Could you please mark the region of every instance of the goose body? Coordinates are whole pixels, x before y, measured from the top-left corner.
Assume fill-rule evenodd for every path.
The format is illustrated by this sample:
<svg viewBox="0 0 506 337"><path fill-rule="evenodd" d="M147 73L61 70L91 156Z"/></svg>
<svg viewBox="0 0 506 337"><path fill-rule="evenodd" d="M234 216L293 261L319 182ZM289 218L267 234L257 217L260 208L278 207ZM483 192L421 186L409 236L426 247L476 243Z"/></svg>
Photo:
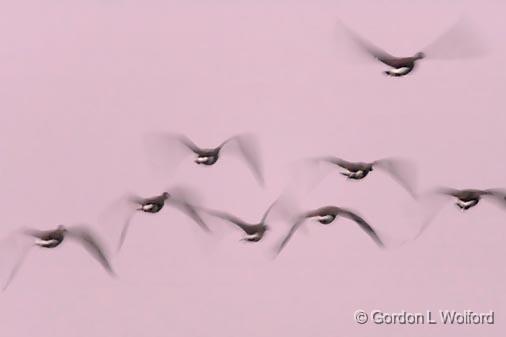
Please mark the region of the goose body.
<svg viewBox="0 0 506 337"><path fill-rule="evenodd" d="M45 248L54 248L58 246L64 241L66 229L62 226L59 226L57 229L48 231L37 231L39 232L33 231L29 234L34 237L34 244L40 247Z"/></svg>
<svg viewBox="0 0 506 337"><path fill-rule="evenodd" d="M480 199L481 198L476 198L478 199L467 200L469 201L464 201L460 199L457 199L456 204L456 206L463 210L466 210L477 205L479 203Z"/></svg>
<svg viewBox="0 0 506 337"><path fill-rule="evenodd" d="M412 72L416 65L416 61L424 58L425 54L420 52L415 55L411 57L404 57L400 58L388 55L375 54L374 57L381 62L386 65L393 67L383 72L387 75L397 77L404 76Z"/></svg>
<svg viewBox="0 0 506 337"><path fill-rule="evenodd" d="M372 168L368 170L366 169L359 169L355 171L345 170L347 171L341 172L341 174L345 176L349 179L359 180L365 178L369 173L372 169Z"/></svg>
<svg viewBox="0 0 506 337"><path fill-rule="evenodd" d="M503 190L491 189L482 190L476 189L461 189L441 188L437 190L438 193L450 196L455 198L455 205L463 211L467 210L477 205L482 199L482 198L486 197L499 202L502 206L506 206L506 194Z"/></svg>
<svg viewBox="0 0 506 337"><path fill-rule="evenodd" d="M209 166L213 165L218 161L220 153L221 147L220 145L219 147L212 149L203 149L195 148L192 150L196 156L195 163L199 164L200 165L205 165Z"/></svg>
<svg viewBox="0 0 506 337"><path fill-rule="evenodd" d="M331 223L336 219L336 215L332 214L325 214L327 215L323 215L317 216L317 222L318 220L321 224L325 224L326 225Z"/></svg>
<svg viewBox="0 0 506 337"><path fill-rule="evenodd" d="M412 66L406 66L398 68L395 68L389 69L384 72L385 74L390 76L397 77L404 76L410 73L414 68L414 62Z"/></svg>
<svg viewBox="0 0 506 337"><path fill-rule="evenodd" d="M167 199L168 199L170 195L166 192L164 192L164 193L158 196L150 198L140 199L142 198L138 198L134 201L138 204L138 206L137 210L142 211L148 213L158 213L164 206Z"/></svg>
<svg viewBox="0 0 506 337"><path fill-rule="evenodd" d="M336 157L329 156L316 158L316 162L322 162L336 166L344 170L339 173L351 180L361 180L368 176L373 171L377 168L382 172L386 173L404 188L413 198L417 197L413 182L415 174L415 170L409 162L400 159L386 158L370 162L352 162Z"/></svg>

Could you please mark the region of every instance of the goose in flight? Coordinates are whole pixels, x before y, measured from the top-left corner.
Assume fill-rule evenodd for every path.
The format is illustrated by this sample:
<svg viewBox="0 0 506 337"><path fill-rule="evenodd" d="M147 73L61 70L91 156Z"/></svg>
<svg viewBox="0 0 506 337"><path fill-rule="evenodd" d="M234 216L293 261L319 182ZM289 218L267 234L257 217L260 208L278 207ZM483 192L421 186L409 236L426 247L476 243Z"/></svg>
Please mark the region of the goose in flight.
<svg viewBox="0 0 506 337"><path fill-rule="evenodd" d="M153 197L144 198L136 196L127 196L127 202L134 208L130 208L127 219L123 225L120 236L117 249L120 250L123 244L130 226L132 218L137 212L149 213L153 214L161 211L166 204L179 210L187 215L205 231L209 232L210 230L197 211L197 207L193 200L194 198L191 194L188 189L181 187L175 187L164 193Z"/></svg>
<svg viewBox="0 0 506 337"><path fill-rule="evenodd" d="M445 187L440 187L432 191L426 195L425 201L432 201L431 211L422 224L418 233L413 239L417 239L427 228L436 216L441 210L447 198L454 198L456 207L458 207L463 212L464 212L476 206L481 200L485 198L496 203L497 204L502 207L506 207L506 190L502 189L487 189L483 190L479 189L457 189ZM441 196L445 198L438 200L434 198L436 196Z"/></svg>
<svg viewBox="0 0 506 337"><path fill-rule="evenodd" d="M26 238L30 239L27 245L23 245L23 250L20 257L11 272L3 288L5 290L8 286L16 274L30 249L35 246L42 248L52 249L57 247L67 238L81 244L102 266L111 276L115 275L108 258L105 248L101 243L97 235L95 235L89 227L85 225L79 225L68 227L60 225L55 229L43 231L31 229L24 229L18 234L22 234Z"/></svg>
<svg viewBox="0 0 506 337"><path fill-rule="evenodd" d="M352 211L348 209L332 206L325 206L302 214L298 217L288 233L277 248L277 255L281 252L293 235L307 219L315 219L323 225L327 225L331 223L339 216L346 218L353 221L359 225L373 240L379 247L384 247L384 245L377 233L363 218Z"/></svg>
<svg viewBox="0 0 506 337"><path fill-rule="evenodd" d="M164 158L159 158L167 164L166 166L173 166L181 161L188 155L194 154L194 161L197 165L210 166L215 165L227 149L232 154L238 154L246 163L259 183L263 186L264 182L261 161L255 137L250 134L241 134L228 138L216 147L202 148L198 146L186 136L181 134L163 133L149 135L146 139L148 150L152 153L154 157L164 156Z"/></svg>
<svg viewBox="0 0 506 337"><path fill-rule="evenodd" d="M269 230L269 226L267 224L267 219L273 209L278 203L280 199L278 199L271 204L264 213L261 219L258 223L249 223L229 213L221 211L206 209L208 210L204 210L206 213L231 223L241 229L246 235L245 237L241 239L242 241L255 242L259 242L264 237L265 233Z"/></svg>
<svg viewBox="0 0 506 337"><path fill-rule="evenodd" d="M414 186L414 180L416 173L413 165L405 160L390 158L386 158L370 162L350 162L336 157L328 156L317 158L312 160L313 163L321 162L340 167L345 170L341 174L352 180L359 180L363 179L372 171L376 168L388 174L398 183L415 199L417 196Z"/></svg>
<svg viewBox="0 0 506 337"><path fill-rule="evenodd" d="M394 56L373 44L340 23L344 30L351 38L355 45L369 56L390 67L384 73L389 76L396 77L404 76L411 73L420 60L427 58L434 59L453 59L477 57L482 55L484 51L483 47L475 32L470 29L470 25L468 21L463 18L459 20L444 33L442 34L431 43L421 50L410 56L399 57Z"/></svg>
<svg viewBox="0 0 506 337"><path fill-rule="evenodd" d="M455 203L457 207L464 211L465 211L477 205L483 197L500 203L504 207L506 207L506 191L499 189L487 189L483 190L475 189L456 189L443 187L436 190L436 193L452 197L456 199Z"/></svg>

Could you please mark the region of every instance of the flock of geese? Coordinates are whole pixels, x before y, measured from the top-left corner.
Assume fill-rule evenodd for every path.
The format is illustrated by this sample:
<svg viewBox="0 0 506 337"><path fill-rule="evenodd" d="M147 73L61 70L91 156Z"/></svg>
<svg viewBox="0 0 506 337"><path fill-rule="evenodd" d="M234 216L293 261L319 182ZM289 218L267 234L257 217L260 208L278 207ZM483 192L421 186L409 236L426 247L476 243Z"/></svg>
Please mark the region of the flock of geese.
<svg viewBox="0 0 506 337"><path fill-rule="evenodd" d="M213 217L231 223L245 233L242 240L253 243L261 241L269 230L268 219L274 211L283 213L292 225L286 234L275 248L275 255L279 254L285 248L296 231L308 220L315 220L324 225L332 224L339 216L355 222L380 248L385 246L384 241L377 231L360 214L353 210L332 205L325 205L320 208L300 211L290 201L290 196L284 193L270 204L258 223L249 223L234 215L224 211L207 208L197 201L191 188L180 186L169 189L154 197L144 197L129 195L121 198L121 205L126 206L127 211L116 245L118 252L124 244L134 215L141 213L158 213L167 205L184 213L205 232L212 234L213 230L206 219ZM380 171L389 175L415 200L436 196L454 199L457 207L463 212L475 207L483 198L498 202L501 206L506 207L506 189L467 189L437 188L424 193L419 193L413 184L414 168L407 160L396 158L388 158L367 162L353 162L331 156L304 159L304 167L313 172L319 172L322 166L338 171L348 180L363 180L374 171ZM185 135L169 133L151 134L146 138L148 149L154 150L155 157L175 167L187 157L193 156L195 164L199 166L217 165L225 152L238 155L246 164L259 185L264 186L261 158L254 135L248 134L240 134L227 139L215 147L201 148ZM12 233L6 241L15 241L22 252L15 260L3 285L4 291L13 279L32 247L51 249L60 246L65 239L79 243L99 262L108 273L115 275L106 246L99 235L88 225L66 226L59 225L56 229L43 231L25 228ZM412 72L417 61L432 56L437 57L437 48L456 38L460 41L470 42L462 38L462 22L459 22L429 47L411 57L395 57L378 48L347 28L345 30L360 50L391 68L385 71L386 76L401 77ZM425 230L433 216L422 225L415 239ZM450 43L453 49L461 51L455 43ZM445 56L451 55L446 47Z"/></svg>
<svg viewBox="0 0 506 337"><path fill-rule="evenodd" d="M282 251L295 233L305 221L313 219L324 225L332 224L338 216L354 221L380 248L385 246L381 236L360 214L353 210L332 205L304 211L293 211L294 205L286 191L269 206L258 223L249 223L232 214L220 210L210 209L197 202L194 192L189 187L177 186L156 196L143 198L135 195L128 195L120 199L122 207L126 205L128 211L117 242L117 252L123 246L134 215L140 213L158 213L167 205L184 213L205 232L212 234L212 230L205 219L207 215L229 222L244 232L243 241L258 242L262 240L269 228L268 221L270 214L274 211L282 212L292 224L288 232L275 249L276 256ZM320 164L337 171L349 180L363 180L376 169L386 173L402 186L411 197L416 200L433 196L454 197L456 206L464 212L475 206L484 198L496 201L506 208L506 189L467 189L437 188L423 194L418 193L413 184L414 168L406 159L387 158L369 162L351 162L335 157L327 156L304 159L304 168L316 173L318 180L312 180L313 185L323 178ZM187 136L168 133L153 135L159 145L166 145L161 148L151 142L150 147L157 148L161 156L172 159L173 163L178 164L185 157L176 155L176 148L194 156L196 165L216 165L221 157L224 148L236 149L227 153L240 155L260 185L264 184L260 154L251 134L237 135L228 139L215 148L203 148L196 146ZM89 226L81 225L68 227L60 225L56 229L44 231L24 228L14 233L17 238L26 238L23 253L16 263L3 287L5 290L16 274L31 247L52 248L58 247L66 238L80 243L111 275L115 275L107 253L107 249L100 238ZM423 224L415 239L423 232L430 221L430 219Z"/></svg>

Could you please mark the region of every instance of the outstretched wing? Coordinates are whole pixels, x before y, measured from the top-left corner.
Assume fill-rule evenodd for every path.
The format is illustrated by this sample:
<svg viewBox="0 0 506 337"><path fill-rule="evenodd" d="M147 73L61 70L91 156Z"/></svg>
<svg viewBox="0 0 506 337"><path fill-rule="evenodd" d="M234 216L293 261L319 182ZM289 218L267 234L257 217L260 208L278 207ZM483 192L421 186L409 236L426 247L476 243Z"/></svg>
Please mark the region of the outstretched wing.
<svg viewBox="0 0 506 337"><path fill-rule="evenodd" d="M174 136L177 141L178 141L193 152L197 154L202 150L197 146L196 147L195 143L186 136L181 134Z"/></svg>
<svg viewBox="0 0 506 337"><path fill-rule="evenodd" d="M105 248L100 241L98 237L89 227L82 225L77 225L79 226L74 226L67 229L66 236L80 243L106 270L110 274L114 276L115 274L109 261Z"/></svg>
<svg viewBox="0 0 506 337"><path fill-rule="evenodd" d="M328 156L324 157L316 157L303 159L295 164L295 175L293 180L290 184L290 188L303 193L308 193L318 186L328 175L337 169L336 165L348 170L346 167L348 167L353 164L336 157Z"/></svg>
<svg viewBox="0 0 506 337"><path fill-rule="evenodd" d="M457 189L445 187L438 187L433 190L433 192L436 194L442 195L451 196L455 197L459 192L459 190Z"/></svg>
<svg viewBox="0 0 506 337"><path fill-rule="evenodd" d="M121 250L122 247L126 238L131 222L132 219L135 214L133 211L127 218L124 222L123 225L120 235L117 247L117 251Z"/></svg>
<svg viewBox="0 0 506 337"><path fill-rule="evenodd" d="M23 230L14 233L10 235L0 243L0 273L2 280L2 291L5 291L17 274L25 260L29 252L34 245L32 236Z"/></svg>
<svg viewBox="0 0 506 337"><path fill-rule="evenodd" d="M494 201L500 206L506 208L506 190L502 189L487 189L486 191L485 189L483 196L488 198Z"/></svg>
<svg viewBox="0 0 506 337"><path fill-rule="evenodd" d="M328 156L324 157L317 158L314 160L317 160L340 166L342 168L349 170L353 170L354 168L354 163L350 162L334 156Z"/></svg>
<svg viewBox="0 0 506 337"><path fill-rule="evenodd" d="M421 194L419 200L423 208L425 215L423 218L422 223L418 232L412 240L418 239L421 235L429 226L436 217L441 211L443 207L448 200L448 198L454 196L459 190L444 187L440 187L430 191L426 193Z"/></svg>
<svg viewBox="0 0 506 337"><path fill-rule="evenodd" d="M275 207L279 206L282 199L282 196L273 201L264 213L262 217L260 222L264 224L265 224L266 221L269 215L273 210Z"/></svg>
<svg viewBox="0 0 506 337"><path fill-rule="evenodd" d="M198 154L201 149L197 146L186 136L181 134L167 133L158 132L160 133L152 133L144 136L144 144L150 163L157 168L166 171L175 169L185 157L192 153Z"/></svg>
<svg viewBox="0 0 506 337"><path fill-rule="evenodd" d="M250 225L245 222L241 219L229 213L221 211L206 209L205 212L215 217L222 219L231 223L235 225L241 229L248 234L250 234L249 231L249 227Z"/></svg>
<svg viewBox="0 0 506 337"><path fill-rule="evenodd" d="M340 215L353 221L357 223L361 228L363 230L373 239L378 246L383 248L384 244L380 238L377 233L362 217L351 211L346 209L341 208L338 215Z"/></svg>
<svg viewBox="0 0 506 337"><path fill-rule="evenodd" d="M393 56L382 49L376 46L362 37L358 34L347 27L341 22L340 23L341 26L357 47L363 52L364 52L369 56L374 58L385 64L395 68L399 66L398 62L398 58Z"/></svg>
<svg viewBox="0 0 506 337"><path fill-rule="evenodd" d="M112 243L108 241L111 245L115 245L118 252L120 250L124 242L130 226L131 225L131 221L136 212L136 209L146 200L134 194L129 193L117 199L109 205L107 207L101 214L99 218L105 232L106 238L111 238ZM115 241L119 234L119 241Z"/></svg>
<svg viewBox="0 0 506 337"><path fill-rule="evenodd" d="M179 210L188 216L201 227L204 231L210 232L209 228L202 218L198 211L199 208L198 203L198 196L192 191L189 188L181 186L176 186L168 189L170 196L167 204Z"/></svg>
<svg viewBox="0 0 506 337"><path fill-rule="evenodd" d="M414 166L409 161L401 159L388 158L386 159L382 159L374 162L372 166L380 169L387 173L405 189L413 198L417 199L417 194L415 186L416 175L416 171Z"/></svg>
<svg viewBox="0 0 506 337"><path fill-rule="evenodd" d="M486 48L485 45L471 25L470 21L464 18L461 18L444 33L423 49L423 52L429 57L433 59L454 59L471 58L483 56L486 52Z"/></svg>
<svg viewBox="0 0 506 337"><path fill-rule="evenodd" d="M238 147L239 153L243 158L257 180L260 185L264 186L264 181L262 165L261 158L258 147L256 139L252 134L241 134L232 137L228 139L219 146L220 149L224 147L227 144L232 142L236 143Z"/></svg>
<svg viewBox="0 0 506 337"><path fill-rule="evenodd" d="M280 255L279 254L284 248L293 235L300 227L304 222L307 218L305 216L301 216L294 224L290 229L290 230L282 241L279 245L276 250L276 255Z"/></svg>

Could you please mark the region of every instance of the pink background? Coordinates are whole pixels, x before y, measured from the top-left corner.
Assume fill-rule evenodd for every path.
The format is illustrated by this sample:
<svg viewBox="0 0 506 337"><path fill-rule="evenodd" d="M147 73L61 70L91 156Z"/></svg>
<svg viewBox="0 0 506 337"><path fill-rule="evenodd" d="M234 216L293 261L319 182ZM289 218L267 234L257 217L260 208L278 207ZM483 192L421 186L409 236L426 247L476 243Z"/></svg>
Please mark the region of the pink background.
<svg viewBox="0 0 506 337"><path fill-rule="evenodd" d="M227 210L255 222L288 181L291 163L308 155L335 154L351 160L371 160L392 155L411 157L419 168L419 184L423 189L438 185L485 188L506 186L505 133L505 4L500 1L277 1L179 1L6 1L0 5L0 106L0 169L2 222L0 236L24 225L43 229L83 221L104 229L99 216L107 204L127 191L153 196L172 183L184 182L199 188L207 206ZM278 259L272 262L268 254L288 228L288 223L276 222L265 240L257 245L242 244L240 232L224 230L214 237L207 237L183 216L170 208L154 217L136 218L121 254L112 260L120 277L112 280L78 245L65 244L55 250L33 252L8 290L0 295L0 335L53 337L92 336L233 336L505 336L505 213L492 204L483 203L465 215L449 204L420 240L397 249L382 252L355 225L342 219L327 228L312 224L296 235ZM380 74L386 68L376 63L350 64L335 28L338 18L391 53L410 56L448 28L462 13L471 19L489 45L489 53L483 59L447 61L424 60L411 76L393 80ZM143 134L156 130L187 132L198 144L215 145L236 132L251 131L259 136L266 165L267 189L260 188L242 163L230 158L209 169L196 168L189 160L172 176L155 174L147 163L141 140ZM332 174L304 202L307 208L335 204L359 210L372 224L398 238L409 238L419 225L419 207L387 177L378 173L361 182L349 184ZM497 312L495 326L384 326L355 324L352 313L356 310L417 311L447 309Z"/></svg>

